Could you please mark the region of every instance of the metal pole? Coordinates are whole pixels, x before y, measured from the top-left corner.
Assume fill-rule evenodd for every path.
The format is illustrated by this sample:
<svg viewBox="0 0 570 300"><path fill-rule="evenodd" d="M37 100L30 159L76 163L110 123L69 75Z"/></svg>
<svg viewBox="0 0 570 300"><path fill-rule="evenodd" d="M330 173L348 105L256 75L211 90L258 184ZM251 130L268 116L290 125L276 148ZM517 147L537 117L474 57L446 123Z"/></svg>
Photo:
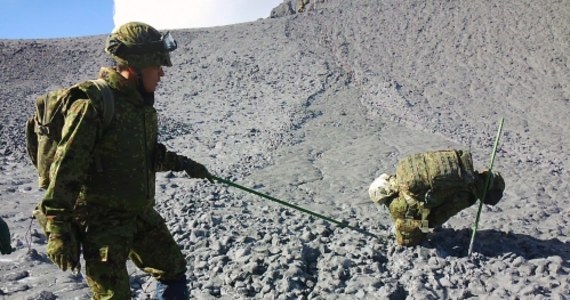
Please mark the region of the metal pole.
<svg viewBox="0 0 570 300"><path fill-rule="evenodd" d="M478 229L478 225L480 218L484 201L490 184L490 180L492 176L492 170L494 163L496 155L498 145L504 122L504 118L502 116L499 122L499 126L494 144L493 150L485 182L483 193L479 203L479 206L475 222L473 226L473 230L468 250L468 256L471 256L476 233Z"/></svg>
<svg viewBox="0 0 570 300"><path fill-rule="evenodd" d="M348 228L356 231L365 235L379 239L379 237L361 228L351 226L345 222L342 222L326 216L317 213L284 201L278 199L273 197L234 183L230 181L214 176L211 177L219 182L224 183L230 186L238 188L261 197L265 198L283 205L297 210L311 215L330 222L335 224L342 228Z"/></svg>

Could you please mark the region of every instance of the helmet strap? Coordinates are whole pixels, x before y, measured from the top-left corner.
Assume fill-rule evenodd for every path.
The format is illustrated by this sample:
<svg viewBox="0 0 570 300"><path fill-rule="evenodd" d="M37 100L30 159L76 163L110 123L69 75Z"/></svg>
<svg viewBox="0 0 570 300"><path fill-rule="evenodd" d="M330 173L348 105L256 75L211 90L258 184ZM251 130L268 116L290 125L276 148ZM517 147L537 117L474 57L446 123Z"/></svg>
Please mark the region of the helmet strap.
<svg viewBox="0 0 570 300"><path fill-rule="evenodd" d="M150 105L151 107L154 103L154 92L149 92L145 89L144 84L142 72L136 69L134 69L136 72L137 88L143 99L145 105Z"/></svg>

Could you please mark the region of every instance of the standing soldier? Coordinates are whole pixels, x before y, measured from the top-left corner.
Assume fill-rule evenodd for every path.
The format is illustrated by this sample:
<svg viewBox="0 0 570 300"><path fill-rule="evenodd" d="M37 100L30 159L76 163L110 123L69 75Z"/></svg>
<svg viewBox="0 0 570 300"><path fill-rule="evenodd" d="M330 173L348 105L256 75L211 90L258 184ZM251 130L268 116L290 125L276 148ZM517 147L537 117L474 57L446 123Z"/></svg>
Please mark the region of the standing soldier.
<svg viewBox="0 0 570 300"><path fill-rule="evenodd" d="M379 205L384 204L388 209L394 224L396 241L399 245L412 246L421 243L426 237L429 230L441 225L462 210L476 203L482 196L488 171L478 172L473 170L471 152L458 150L441 150L415 154L400 160L396 168L396 175L383 174L372 183L369 189L369 194L372 201ZM499 173L492 173L490 184L483 203L494 206L502 197L505 186L505 182Z"/></svg>
<svg viewBox="0 0 570 300"><path fill-rule="evenodd" d="M85 261L86 278L94 299L131 299L129 280L126 265L127 259L131 259L137 267L157 278L157 299L185 299L189 297L186 279L186 260L169 231L164 220L153 207L155 203L155 173L159 171L185 171L193 178L204 178L212 181L212 176L203 165L169 151L158 140L157 112L153 106L155 88L164 74L162 66L172 66L169 54L178 46L169 33L163 34L145 23L131 22L121 26L108 37L105 50L116 62L116 68L102 68L99 75L112 90L114 101L114 114L110 125L103 127L101 97L92 97L102 93L91 81L80 84L77 96L65 109L65 120L61 140L58 144L54 161L50 169L50 182L45 195L39 206L39 211L45 218L45 230L48 237L47 250L48 257L62 270L74 270L79 268L80 249Z"/></svg>

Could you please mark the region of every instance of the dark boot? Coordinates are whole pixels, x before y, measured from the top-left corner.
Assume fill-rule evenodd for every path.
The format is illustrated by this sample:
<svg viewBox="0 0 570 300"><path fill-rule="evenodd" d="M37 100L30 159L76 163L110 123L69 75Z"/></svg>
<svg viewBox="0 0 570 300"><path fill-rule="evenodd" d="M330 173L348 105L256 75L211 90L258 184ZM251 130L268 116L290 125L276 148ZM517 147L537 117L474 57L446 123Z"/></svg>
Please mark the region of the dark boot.
<svg viewBox="0 0 570 300"><path fill-rule="evenodd" d="M162 281L157 281L156 288L156 300L189 300L189 292L187 286L186 276L183 276L182 278L174 280Z"/></svg>

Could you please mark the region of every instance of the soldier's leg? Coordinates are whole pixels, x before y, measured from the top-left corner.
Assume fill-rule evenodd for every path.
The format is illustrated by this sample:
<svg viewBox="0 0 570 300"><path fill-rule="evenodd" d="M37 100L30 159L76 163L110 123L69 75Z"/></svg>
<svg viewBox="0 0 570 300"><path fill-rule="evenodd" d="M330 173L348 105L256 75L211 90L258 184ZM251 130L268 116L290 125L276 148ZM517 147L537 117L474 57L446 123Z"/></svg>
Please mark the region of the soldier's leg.
<svg viewBox="0 0 570 300"><path fill-rule="evenodd" d="M398 218L394 222L396 238L396 242L400 245L407 246L412 246L417 245L424 241L427 235L426 233L422 232L421 227L422 223L421 220L408 219L404 219Z"/></svg>
<svg viewBox="0 0 570 300"><path fill-rule="evenodd" d="M82 239L83 253L86 266L86 276L87 282L92 293L92 299L98 300L107 299L131 299L129 278L126 266L126 261L128 257L132 243L132 238L125 234L120 228L112 227L91 226Z"/></svg>
<svg viewBox="0 0 570 300"><path fill-rule="evenodd" d="M426 235L421 229L422 227L421 215L415 208L416 206L411 207L409 203L401 196L389 202L389 210L394 223L394 229L396 237L396 241L399 245L410 246L416 245L420 243L425 239Z"/></svg>
<svg viewBox="0 0 570 300"><path fill-rule="evenodd" d="M137 233L133 247L130 256L131 260L143 271L150 274L157 279L157 297L159 300L164 299L186 299L190 296L187 289L186 274L186 260L179 247L174 240L165 223L156 212L155 214L154 221L139 219L137 222Z"/></svg>

